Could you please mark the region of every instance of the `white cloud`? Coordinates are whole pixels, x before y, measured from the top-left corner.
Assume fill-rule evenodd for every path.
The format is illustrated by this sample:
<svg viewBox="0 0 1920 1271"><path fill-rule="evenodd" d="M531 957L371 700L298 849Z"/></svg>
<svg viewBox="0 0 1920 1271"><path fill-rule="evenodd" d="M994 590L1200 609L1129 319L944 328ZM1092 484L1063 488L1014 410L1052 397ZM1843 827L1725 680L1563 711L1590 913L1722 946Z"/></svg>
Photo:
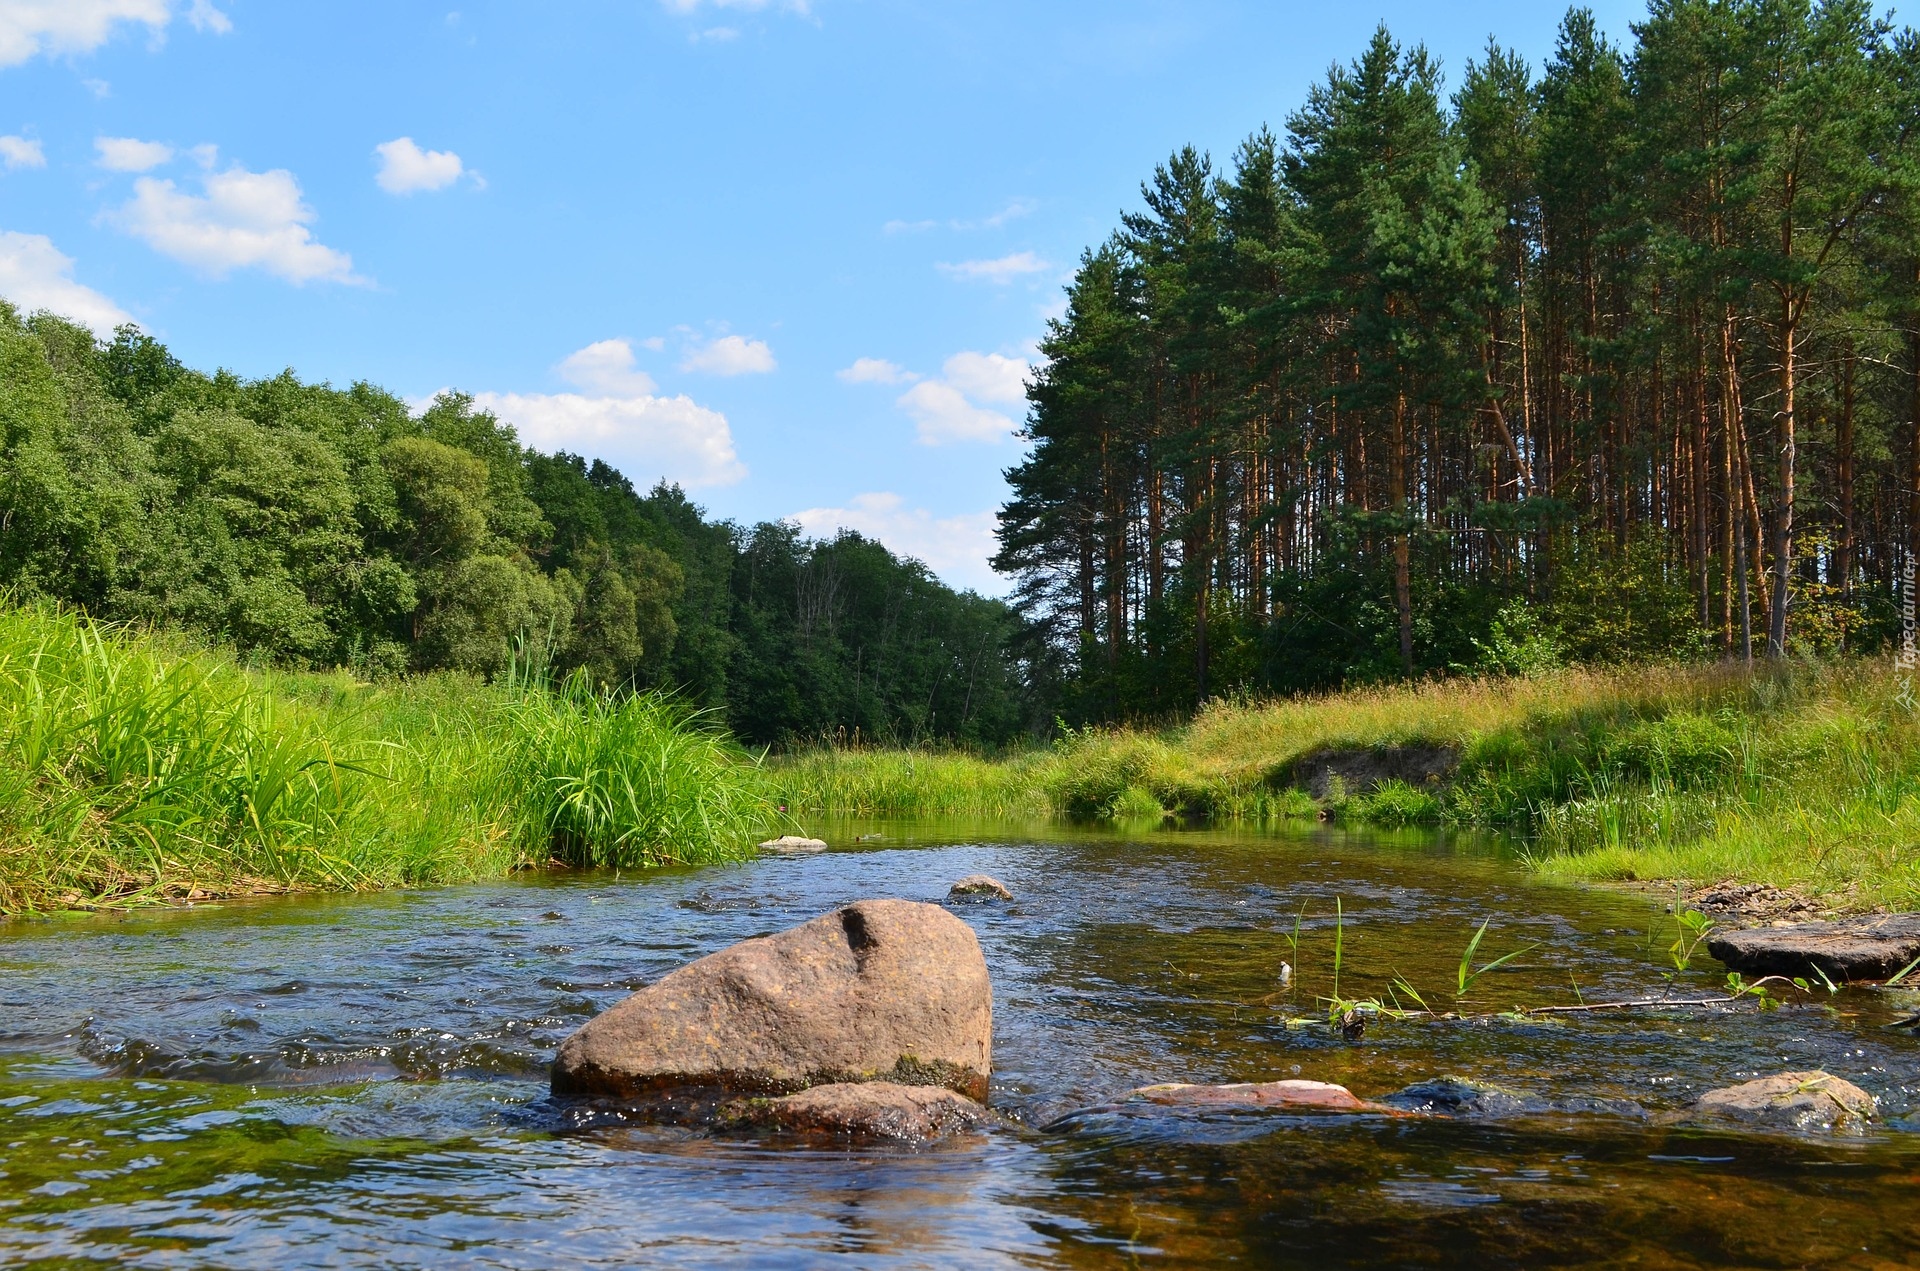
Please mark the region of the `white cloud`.
<svg viewBox="0 0 1920 1271"><path fill-rule="evenodd" d="M1031 214L1038 207L1033 201L1026 199L1015 199L1000 211L983 219L979 224L985 228L999 228L1011 221Z"/></svg>
<svg viewBox="0 0 1920 1271"><path fill-rule="evenodd" d="M0 136L0 165L9 170L24 168L44 168L46 164L42 143L36 139L29 139L14 135Z"/></svg>
<svg viewBox="0 0 1920 1271"><path fill-rule="evenodd" d="M116 25L123 22L143 23L157 31L165 28L171 17L167 0L0 0L0 66L19 64L40 53L88 53L105 42Z"/></svg>
<svg viewBox="0 0 1920 1271"><path fill-rule="evenodd" d="M605 396L480 393L474 396L475 404L514 425L525 442L544 450L565 450L607 460L643 488L659 477L691 488L732 484L747 476L735 450L728 421L722 413L700 406L684 395L668 398L649 395Z"/></svg>
<svg viewBox="0 0 1920 1271"><path fill-rule="evenodd" d="M1006 415L974 405L959 388L942 380L930 380L916 384L896 401L915 420L919 440L927 446L966 441L997 442L1012 434L1016 427L1014 421Z"/></svg>
<svg viewBox="0 0 1920 1271"><path fill-rule="evenodd" d="M350 256L316 241L309 227L317 215L302 199L297 179L283 168L257 174L238 166L203 177L204 196L184 193L172 181L145 177L135 180L134 198L110 215L112 222L161 253L218 279L236 268L255 268L298 285L312 281L365 282L353 274Z"/></svg>
<svg viewBox="0 0 1920 1271"><path fill-rule="evenodd" d="M966 281L984 280L995 284L1004 285L1021 276L1043 272L1050 268L1049 264L1030 251L1024 251L991 260L974 260L955 263L940 263L937 268L951 276Z"/></svg>
<svg viewBox="0 0 1920 1271"><path fill-rule="evenodd" d="M727 42L737 39L740 33L737 28L722 26L705 29L688 36L691 42Z"/></svg>
<svg viewBox="0 0 1920 1271"><path fill-rule="evenodd" d="M143 24L156 36L162 35L174 16L172 0L0 0L0 67L20 64L39 54L74 55L89 53L106 43L121 24ZM198 30L224 34L233 28L230 19L209 0L193 0L187 7L187 20ZM87 81L90 87L100 81Z"/></svg>
<svg viewBox="0 0 1920 1271"><path fill-rule="evenodd" d="M146 172L171 160L174 154L174 148L164 143L125 137L102 137L95 138L98 166L112 171L127 172Z"/></svg>
<svg viewBox="0 0 1920 1271"><path fill-rule="evenodd" d="M776 8L804 16L810 14L810 0L662 0L662 7L672 13L687 15L696 13L705 8L724 10L728 9L755 12Z"/></svg>
<svg viewBox="0 0 1920 1271"><path fill-rule="evenodd" d="M910 221L902 219L891 220L882 225L882 231L887 234L918 233L938 228L943 224L949 229L962 232L1000 228L1011 221L1031 214L1039 206L1030 199L1015 199L998 212L977 220L951 219L944 222L928 219ZM970 262L966 265L942 267L951 270L966 268L970 265L992 264L997 262Z"/></svg>
<svg viewBox="0 0 1920 1271"><path fill-rule="evenodd" d="M83 324L104 335L120 324L131 320L128 314L103 295L75 281L71 276L74 262L58 250L46 236L0 230L0 294L25 313L44 309Z"/></svg>
<svg viewBox="0 0 1920 1271"><path fill-rule="evenodd" d="M916 381L920 376L884 359L862 357L836 373L837 378L848 383L900 384Z"/></svg>
<svg viewBox="0 0 1920 1271"><path fill-rule="evenodd" d="M681 363L681 369L724 376L772 372L777 364L766 342L735 335L726 335L691 349Z"/></svg>
<svg viewBox="0 0 1920 1271"><path fill-rule="evenodd" d="M232 30L232 22L226 14L216 8L210 0L192 0L187 16L190 23L196 30L212 32L216 34L226 34Z"/></svg>
<svg viewBox="0 0 1920 1271"><path fill-rule="evenodd" d="M811 537L826 537L844 527L878 540L897 554L917 558L950 584L991 593L1003 591L1006 583L987 564L997 547L994 535L996 517L992 510L938 519L924 508L907 508L900 495L884 492L856 495L847 507L806 509L788 517Z"/></svg>
<svg viewBox="0 0 1920 1271"><path fill-rule="evenodd" d="M939 378L922 380L918 375L881 359L862 358L838 373L839 379L855 383L899 383L916 381L895 402L915 421L919 442L930 445L964 442L998 443L1014 433L1018 426L1011 416L982 403L1001 405L1024 404L1031 365L1022 359L1003 355L964 351L947 358Z"/></svg>
<svg viewBox="0 0 1920 1271"><path fill-rule="evenodd" d="M626 339L608 339L591 344L570 355L558 365L558 373L568 382L591 392L615 396L643 396L655 392L655 383L649 375L635 368L632 346Z"/></svg>
<svg viewBox="0 0 1920 1271"><path fill-rule="evenodd" d="M961 352L949 358L943 366L945 379L970 397L982 401L1002 403L1020 403L1025 401L1026 382L1032 368L1025 361L997 354L983 354L975 352Z"/></svg>
<svg viewBox="0 0 1920 1271"><path fill-rule="evenodd" d="M375 181L387 192L400 195L443 189L458 180L466 170L461 159L455 152L422 150L408 135L376 145L374 149L382 162Z"/></svg>

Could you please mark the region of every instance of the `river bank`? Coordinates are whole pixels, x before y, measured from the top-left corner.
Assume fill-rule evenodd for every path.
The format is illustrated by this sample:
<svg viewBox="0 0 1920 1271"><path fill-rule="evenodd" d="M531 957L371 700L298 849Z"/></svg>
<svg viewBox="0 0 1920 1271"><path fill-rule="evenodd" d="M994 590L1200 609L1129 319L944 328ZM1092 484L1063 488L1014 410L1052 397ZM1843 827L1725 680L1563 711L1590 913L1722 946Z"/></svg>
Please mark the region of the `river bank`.
<svg viewBox="0 0 1920 1271"><path fill-rule="evenodd" d="M250 667L176 637L96 624L69 613L27 607L0 611L0 914L108 907L292 891L351 890L488 879L546 863L627 868L741 858L774 819L757 762L723 734L663 699L647 695L613 698L582 682L490 684L444 673L369 686L344 673L297 674Z"/></svg>
<svg viewBox="0 0 1920 1271"><path fill-rule="evenodd" d="M1443 681L1270 702L1216 702L1183 727L1067 731L1050 747L994 761L964 754L816 748L775 760L770 774L795 815L1067 815L1129 824L1176 818L1270 822L1304 818L1377 825L1425 824L1485 827L1524 836L1527 864L1547 877L1598 882L1752 882L1792 891L1835 911L1920 908L1920 724L1884 661L1745 667L1715 665L1560 671L1532 677Z"/></svg>

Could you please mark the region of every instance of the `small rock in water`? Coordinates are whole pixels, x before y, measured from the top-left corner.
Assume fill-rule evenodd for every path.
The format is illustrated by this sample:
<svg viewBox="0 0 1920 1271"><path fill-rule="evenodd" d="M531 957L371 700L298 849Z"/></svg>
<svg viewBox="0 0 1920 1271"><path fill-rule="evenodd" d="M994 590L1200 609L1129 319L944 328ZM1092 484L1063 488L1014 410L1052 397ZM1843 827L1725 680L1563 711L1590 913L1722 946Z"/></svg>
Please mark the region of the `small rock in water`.
<svg viewBox="0 0 1920 1271"><path fill-rule="evenodd" d="M1697 1100L1690 1111L1694 1117L1736 1122L1757 1127L1825 1132L1856 1132L1874 1115L1874 1098L1851 1083L1820 1070L1783 1073L1708 1092Z"/></svg>
<svg viewBox="0 0 1920 1271"><path fill-rule="evenodd" d="M1684 899L1687 906L1716 917L1738 917L1749 920L1771 921L1789 918L1809 918L1819 916L1814 904L1805 898L1766 884L1727 881L1708 887Z"/></svg>
<svg viewBox="0 0 1920 1271"><path fill-rule="evenodd" d="M1342 1013L1340 1020L1340 1027L1343 1038L1351 1042L1359 1041L1364 1035L1366 1028L1366 1019L1364 1014L1356 1009L1350 1009Z"/></svg>
<svg viewBox="0 0 1920 1271"><path fill-rule="evenodd" d="M854 842L867 842L878 841L884 839L884 835L878 832L874 833L863 834L855 836Z"/></svg>
<svg viewBox="0 0 1920 1271"><path fill-rule="evenodd" d="M1549 1115L1603 1115L1644 1121L1648 1115L1645 1109L1633 1101L1581 1095L1551 1097L1456 1076L1448 1076L1417 1083L1382 1099L1387 1103L1412 1112L1445 1116L1500 1119Z"/></svg>
<svg viewBox="0 0 1920 1271"><path fill-rule="evenodd" d="M1280 983L1284 986L1290 985L1293 977L1293 970L1290 964L1283 961L1280 965L1280 969L1278 978Z"/></svg>
<svg viewBox="0 0 1920 1271"><path fill-rule="evenodd" d="M1707 941L1708 952L1731 969L1745 974L1808 977L1816 970L1836 981L1886 979L1920 956L1920 912L1824 922L1714 932Z"/></svg>
<svg viewBox="0 0 1920 1271"><path fill-rule="evenodd" d="M1123 1102L1144 1102L1171 1107L1277 1109L1315 1109L1339 1111L1390 1111L1382 1106L1359 1099L1346 1088L1337 1084L1295 1079L1255 1083L1236 1083L1220 1085L1166 1083L1140 1087L1123 1096Z"/></svg>
<svg viewBox="0 0 1920 1271"><path fill-rule="evenodd" d="M994 898L1011 901L1014 896L1004 884L986 874L974 874L963 878L951 886L949 899Z"/></svg>
<svg viewBox="0 0 1920 1271"><path fill-rule="evenodd" d="M796 835L785 835L775 839L763 842L758 845L761 850L780 853L816 852L826 850L829 846L825 841Z"/></svg>
<svg viewBox="0 0 1920 1271"><path fill-rule="evenodd" d="M767 1126L809 1136L924 1143L985 1126L993 1115L979 1103L944 1087L911 1086L888 1082L823 1084L785 1097L735 1105L730 1118L734 1124Z"/></svg>

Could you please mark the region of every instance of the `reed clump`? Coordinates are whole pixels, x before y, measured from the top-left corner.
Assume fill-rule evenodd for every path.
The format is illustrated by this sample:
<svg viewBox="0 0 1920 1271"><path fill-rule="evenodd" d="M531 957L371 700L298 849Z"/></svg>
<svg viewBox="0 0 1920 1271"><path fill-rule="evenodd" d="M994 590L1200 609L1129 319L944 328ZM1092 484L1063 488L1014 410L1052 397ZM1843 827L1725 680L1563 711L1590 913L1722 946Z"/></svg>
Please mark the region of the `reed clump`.
<svg viewBox="0 0 1920 1271"><path fill-rule="evenodd" d="M655 697L602 694L582 682L485 684L470 677L440 674L374 687L342 674L296 674L251 669L178 638L97 624L72 613L29 607L0 609L0 912L14 913L311 889L355 889L485 878L548 862L632 866L743 856L771 817L758 764L694 717Z"/></svg>

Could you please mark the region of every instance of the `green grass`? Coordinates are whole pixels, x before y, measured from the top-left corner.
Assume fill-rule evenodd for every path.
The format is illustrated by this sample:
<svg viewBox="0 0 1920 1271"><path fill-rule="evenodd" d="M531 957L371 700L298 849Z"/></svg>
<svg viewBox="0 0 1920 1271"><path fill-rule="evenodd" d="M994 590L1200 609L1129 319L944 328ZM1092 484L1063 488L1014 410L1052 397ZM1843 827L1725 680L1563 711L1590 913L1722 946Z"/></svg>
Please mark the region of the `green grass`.
<svg viewBox="0 0 1920 1271"><path fill-rule="evenodd" d="M1446 824L1503 828L1525 837L1529 864L1543 875L1587 880L1750 880L1791 887L1846 909L1920 906L1920 724L1884 661L1743 668L1720 665L1562 671L1534 677L1469 679L1375 688L1283 701L1215 702L1185 726L1165 730L1093 729L1069 733L1050 746L1001 761L892 751L811 751L775 761L773 775L794 807L812 812L918 814L1049 812L1081 818L1134 821L1146 814L1245 822L1311 816L1380 824ZM1434 790L1392 781L1315 800L1292 782L1294 764L1321 751L1402 747L1447 747L1461 759L1453 781Z"/></svg>
<svg viewBox="0 0 1920 1271"><path fill-rule="evenodd" d="M742 856L773 819L761 766L704 721L654 696L604 696L576 680L553 689L434 675L383 686L362 685L345 676L254 671L182 640L106 627L51 609L0 609L0 912L15 913L317 888L352 889L485 878L551 862L634 867Z"/></svg>

